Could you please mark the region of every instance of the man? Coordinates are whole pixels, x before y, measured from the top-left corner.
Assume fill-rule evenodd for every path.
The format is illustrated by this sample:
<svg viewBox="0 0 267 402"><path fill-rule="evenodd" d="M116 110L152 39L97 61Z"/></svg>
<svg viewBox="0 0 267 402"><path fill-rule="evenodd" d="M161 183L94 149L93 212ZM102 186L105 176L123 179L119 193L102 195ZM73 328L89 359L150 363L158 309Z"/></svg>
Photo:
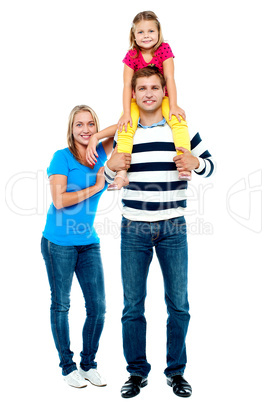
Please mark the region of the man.
<svg viewBox="0 0 267 402"><path fill-rule="evenodd" d="M175 394L182 397L189 397L193 390L183 376L187 361L185 341L190 317L187 290L187 278L188 264L186 226L184 216L187 182L179 180L177 171L192 170L203 176L209 176L213 173L214 167L210 153L204 149L199 133L191 141L192 152L182 149L183 154L178 156L174 147L171 130L162 115L161 106L165 91L165 79L155 67L147 67L136 72L132 81L133 93L140 111L140 119L139 126L135 134L131 165L129 155L113 153L105 169L106 180L111 183L114 178L116 169L128 168L129 185L123 190L123 205L121 233L121 265L124 296L124 307L122 321L124 354L128 364L127 369L130 374L129 380L125 383L121 390L122 397L127 398L133 397L140 393L140 389L147 385L147 378L151 367L146 358L146 320L144 314L144 306L148 271L154 248L162 270L168 315L167 326L167 367L164 372L167 377L167 384L171 386ZM181 125L187 128L186 122L182 120Z"/></svg>

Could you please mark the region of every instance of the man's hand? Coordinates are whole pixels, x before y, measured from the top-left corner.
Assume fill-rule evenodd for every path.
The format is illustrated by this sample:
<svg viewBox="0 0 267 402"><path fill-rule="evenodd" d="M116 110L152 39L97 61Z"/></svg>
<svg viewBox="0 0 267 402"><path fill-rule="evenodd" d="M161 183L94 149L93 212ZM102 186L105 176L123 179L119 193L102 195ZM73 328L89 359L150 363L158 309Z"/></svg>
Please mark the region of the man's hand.
<svg viewBox="0 0 267 402"><path fill-rule="evenodd" d="M187 171L191 171L197 169L199 166L199 162L198 158L194 157L189 150L188 150L184 148L180 147L175 149L181 151L183 153L174 157L173 160L175 162L177 170L180 172Z"/></svg>
<svg viewBox="0 0 267 402"><path fill-rule="evenodd" d="M111 171L116 172L122 170L128 170L130 166L131 162L131 154L125 153L118 153L117 150L117 146L116 146L110 158L107 163L107 166Z"/></svg>

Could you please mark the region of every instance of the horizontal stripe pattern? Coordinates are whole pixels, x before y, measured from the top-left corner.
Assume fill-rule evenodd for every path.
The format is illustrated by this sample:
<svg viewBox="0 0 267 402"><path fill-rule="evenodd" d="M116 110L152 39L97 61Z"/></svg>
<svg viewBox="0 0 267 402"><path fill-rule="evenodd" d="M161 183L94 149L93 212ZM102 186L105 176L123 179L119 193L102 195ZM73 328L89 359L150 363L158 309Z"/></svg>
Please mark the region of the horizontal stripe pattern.
<svg viewBox="0 0 267 402"><path fill-rule="evenodd" d="M128 177L131 184L132 181L142 183L146 182L151 183L160 182L164 183L165 182L176 182L176 184L180 183L177 179L177 171L175 170L166 171L164 175L163 172L155 171L147 171L145 175L143 171L132 172L128 173Z"/></svg>
<svg viewBox="0 0 267 402"><path fill-rule="evenodd" d="M156 221L154 220L170 219L170 211L175 211L175 217L184 214L179 211L186 207L186 196L187 182L179 180L176 166L173 160L176 154L172 133L168 125L166 125L146 129L146 130L140 128L135 132L131 165L128 171L128 176L130 183L124 190L122 199L123 207L123 215L127 218L133 220Z"/></svg>
<svg viewBox="0 0 267 402"><path fill-rule="evenodd" d="M154 142L153 145L153 152L160 151L160 152L165 151L169 151L173 152L175 151L175 147L174 143L164 142ZM151 143L145 143L143 144L137 144L133 146L133 150L132 153L137 153L148 152L152 151Z"/></svg>
<svg viewBox="0 0 267 402"><path fill-rule="evenodd" d="M191 151L193 155L198 157L204 160L204 167L200 172L196 171L195 173L199 175L204 177L208 177L212 175L214 171L215 166L211 155L209 151L206 148L199 134L197 132L191 140Z"/></svg>
<svg viewBox="0 0 267 402"><path fill-rule="evenodd" d="M150 150L148 151L137 152L133 153L134 155L134 162L135 164L140 163L157 163L157 161L161 161L162 157L162 152L164 152L165 156L165 160L169 162L172 162L174 166L173 158L176 153L174 149L172 151L168 150L163 150L161 151L157 150L153 150L153 148L150 143L149 146Z"/></svg>
<svg viewBox="0 0 267 402"><path fill-rule="evenodd" d="M179 201L161 202L163 203L155 202L141 201L124 199L123 197L122 201L124 206L144 211L158 211L176 208L181 207L185 208L186 206L186 202L185 200Z"/></svg>
<svg viewBox="0 0 267 402"><path fill-rule="evenodd" d="M140 199L140 196L147 201L152 202L157 202L161 203L164 202L168 202L176 200L184 200L186 197L186 190L180 190L172 191L174 190L164 191L156 191L158 190L150 191L139 191L135 189L129 189L128 186L127 186L123 195L125 198L132 199L136 199L134 200Z"/></svg>
<svg viewBox="0 0 267 402"><path fill-rule="evenodd" d="M186 192L188 186L188 182L179 180L177 170L173 159L176 155L171 129L166 123L165 126L160 126L144 129L138 128L135 134L132 156L131 166L128 171L129 185L123 189L123 194L122 198L123 208L122 215L131 220L154 221L173 218L184 215L184 211L187 197ZM196 171L197 174L206 177L210 176L214 170L214 164L211 155L207 150L198 132L191 140L191 151L193 155L203 160L201 164L202 168ZM111 182L111 172L105 172L105 176L108 182ZM113 144L116 145L117 133Z"/></svg>
<svg viewBox="0 0 267 402"><path fill-rule="evenodd" d="M177 171L176 166L174 162L149 162L147 163L132 163L130 168L128 170L129 173L134 172L141 172L156 171L160 172L161 171L165 172L166 171L170 171L174 170Z"/></svg>
<svg viewBox="0 0 267 402"><path fill-rule="evenodd" d="M160 182L135 182L131 181L129 185L125 188L128 190L141 191L165 191L178 190L182 190L187 188L187 182L183 181Z"/></svg>

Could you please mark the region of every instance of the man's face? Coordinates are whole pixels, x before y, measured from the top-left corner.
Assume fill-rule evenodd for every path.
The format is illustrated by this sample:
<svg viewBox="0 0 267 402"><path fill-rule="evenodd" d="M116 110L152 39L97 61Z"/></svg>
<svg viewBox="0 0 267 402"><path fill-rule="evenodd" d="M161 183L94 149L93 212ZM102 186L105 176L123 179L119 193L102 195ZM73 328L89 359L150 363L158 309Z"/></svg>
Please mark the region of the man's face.
<svg viewBox="0 0 267 402"><path fill-rule="evenodd" d="M163 98L165 94L165 89L163 89L161 85L160 78L156 75L149 77L142 77L138 78L136 82L136 87L133 96L136 100L136 102L139 107L139 109L145 112L154 112L161 108Z"/></svg>

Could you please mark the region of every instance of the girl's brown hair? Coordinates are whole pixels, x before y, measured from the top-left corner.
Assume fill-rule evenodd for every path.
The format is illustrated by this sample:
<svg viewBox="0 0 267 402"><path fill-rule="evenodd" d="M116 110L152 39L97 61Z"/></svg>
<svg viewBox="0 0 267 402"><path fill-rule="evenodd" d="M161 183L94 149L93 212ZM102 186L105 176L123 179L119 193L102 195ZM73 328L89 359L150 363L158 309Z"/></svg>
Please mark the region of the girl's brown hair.
<svg viewBox="0 0 267 402"><path fill-rule="evenodd" d="M97 133L99 130L99 121L97 116L93 109L86 105L79 105L74 107L70 113L68 123L67 137L67 141L69 149L76 159L81 163L82 163L80 154L79 153L77 148L76 147L73 134L73 124L75 115L80 112L83 111L89 112L91 114L95 124Z"/></svg>
<svg viewBox="0 0 267 402"><path fill-rule="evenodd" d="M155 13L151 11L144 11L139 13L138 13L133 20L132 25L130 32L130 49L135 49L136 51L136 57L138 56L140 51L141 51L140 47L136 44L135 39L135 34L136 24L144 20L149 21L154 21L156 24L158 31L159 36L157 44L156 44L152 50L154 55L155 52L164 41L163 37L160 23Z"/></svg>

